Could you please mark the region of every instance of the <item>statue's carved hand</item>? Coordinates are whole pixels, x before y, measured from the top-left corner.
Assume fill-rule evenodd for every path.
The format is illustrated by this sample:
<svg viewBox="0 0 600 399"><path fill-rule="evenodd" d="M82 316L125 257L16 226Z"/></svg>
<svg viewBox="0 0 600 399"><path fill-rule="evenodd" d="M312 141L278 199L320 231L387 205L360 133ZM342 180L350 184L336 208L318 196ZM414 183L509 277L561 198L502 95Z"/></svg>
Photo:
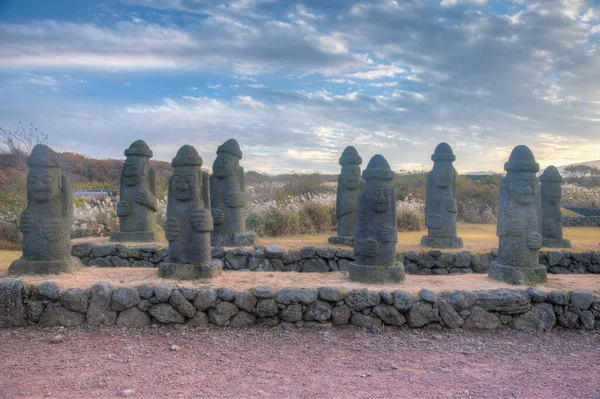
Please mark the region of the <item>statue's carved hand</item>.
<svg viewBox="0 0 600 399"><path fill-rule="evenodd" d="M448 212L455 213L457 212L455 202L453 198L448 198L443 202L445 202L445 206Z"/></svg>
<svg viewBox="0 0 600 399"><path fill-rule="evenodd" d="M216 224L223 224L225 221L225 213L219 208L214 208L212 209L212 213L213 223Z"/></svg>
<svg viewBox="0 0 600 399"><path fill-rule="evenodd" d="M199 232L208 232L212 230L212 225L213 223L211 215L204 209L199 209L192 213L191 218L191 222L194 229Z"/></svg>
<svg viewBox="0 0 600 399"><path fill-rule="evenodd" d="M135 193L134 198L136 202L143 205L148 207L152 207L154 206L153 202L152 197L148 191L144 189L140 189Z"/></svg>
<svg viewBox="0 0 600 399"><path fill-rule="evenodd" d="M397 233L396 228L395 230L393 226L382 226L378 233L378 237L381 242L385 242L387 243L392 242L396 242L397 238Z"/></svg>
<svg viewBox="0 0 600 399"><path fill-rule="evenodd" d="M354 199L347 199L342 203L341 207L341 210L340 215L344 215L349 214L355 211L357 207L357 201Z"/></svg>
<svg viewBox="0 0 600 399"><path fill-rule="evenodd" d="M126 201L120 201L117 205L117 215L120 217L128 216L131 212L131 208L128 202Z"/></svg>
<svg viewBox="0 0 600 399"><path fill-rule="evenodd" d="M376 239L370 238L365 240L361 243L360 255L361 254L365 256L377 256L379 248L379 244Z"/></svg>
<svg viewBox="0 0 600 399"><path fill-rule="evenodd" d="M542 236L536 231L534 231L529 234L528 239L528 244L529 248L533 250L537 250L541 248L542 246Z"/></svg>
<svg viewBox="0 0 600 399"><path fill-rule="evenodd" d="M23 211L20 217L20 228L21 232L26 233L32 232L35 228L35 217L33 212L29 210L24 210L26 211Z"/></svg>
<svg viewBox="0 0 600 399"><path fill-rule="evenodd" d="M243 206L243 193L236 193L232 192L225 195L225 200L224 198L225 205L231 208L235 208Z"/></svg>
<svg viewBox="0 0 600 399"><path fill-rule="evenodd" d="M61 219L50 219L46 221L44 228L44 234L49 241L54 242L60 240L60 235L62 223Z"/></svg>
<svg viewBox="0 0 600 399"><path fill-rule="evenodd" d="M178 220L178 219L171 217L167 219L166 224L166 237L168 241L172 241L176 240L179 236L180 232L180 224Z"/></svg>
<svg viewBox="0 0 600 399"><path fill-rule="evenodd" d="M514 236L518 236L525 230L526 224L524 220L519 218L515 218L513 221L511 226L509 226L508 231L508 235Z"/></svg>
<svg viewBox="0 0 600 399"><path fill-rule="evenodd" d="M442 226L442 218L440 214L429 214L427 218L427 222L426 224L428 228L437 229L441 228Z"/></svg>

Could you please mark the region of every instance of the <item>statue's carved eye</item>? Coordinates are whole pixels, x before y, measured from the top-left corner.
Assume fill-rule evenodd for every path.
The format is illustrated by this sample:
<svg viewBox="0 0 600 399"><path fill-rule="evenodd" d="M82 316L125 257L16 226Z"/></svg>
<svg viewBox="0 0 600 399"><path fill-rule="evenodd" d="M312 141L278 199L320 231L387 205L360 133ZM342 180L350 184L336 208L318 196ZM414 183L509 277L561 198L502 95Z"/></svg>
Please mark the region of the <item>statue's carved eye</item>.
<svg viewBox="0 0 600 399"><path fill-rule="evenodd" d="M45 184L51 184L54 180L55 179L51 176L45 176L42 178L42 182Z"/></svg>
<svg viewBox="0 0 600 399"><path fill-rule="evenodd" d="M175 184L179 184L181 181L181 177L177 175L174 175L173 177L173 181Z"/></svg>
<svg viewBox="0 0 600 399"><path fill-rule="evenodd" d="M194 177L192 176L186 176L185 178L185 182L188 183L188 184L193 182L194 181Z"/></svg>

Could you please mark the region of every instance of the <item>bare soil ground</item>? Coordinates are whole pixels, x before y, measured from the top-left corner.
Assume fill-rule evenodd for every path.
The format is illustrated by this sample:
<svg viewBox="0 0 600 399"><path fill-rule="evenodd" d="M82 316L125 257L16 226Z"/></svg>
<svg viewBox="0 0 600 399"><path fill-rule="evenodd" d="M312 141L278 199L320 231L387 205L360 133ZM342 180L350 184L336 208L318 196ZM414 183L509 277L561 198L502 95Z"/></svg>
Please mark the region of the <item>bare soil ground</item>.
<svg viewBox="0 0 600 399"><path fill-rule="evenodd" d="M457 332L387 328L373 334L352 327L327 330L257 328L240 330L225 328L194 328L180 327L141 328L127 331L110 328L101 330L88 328L39 330L35 328L0 330L2 369L0 380L0 398L41 397L73 398L124 397L156 398L165 397L323 398L600 398L600 333L559 330L549 334L535 335L514 331L478 332Z"/></svg>
<svg viewBox="0 0 600 399"><path fill-rule="evenodd" d="M347 291L357 288L368 288L374 290L403 290L415 294L424 288L437 292L460 290L477 290L506 288L526 290L527 286L515 286L489 279L486 274L478 274L439 276L423 276L409 275L404 282L397 284L368 285L349 281L348 274L341 273L254 272L226 271L220 276L209 280L175 280L158 278L156 268L85 268L72 274L23 276L7 276L9 263L0 263L0 278L18 278L26 283L37 284L46 281L55 281L62 289L73 288L87 288L100 281L110 282L114 286L137 286L144 283L155 284L161 283L189 287L230 287L240 291L259 286L267 285L277 289L285 287L306 288L317 288L323 286L335 286ZM592 274L583 275L548 275L548 283L536 287L548 291L557 290L566 291L579 289L593 291L600 294L600 275Z"/></svg>
<svg viewBox="0 0 600 399"><path fill-rule="evenodd" d="M444 251L456 251L488 252L493 248L498 248L498 238L496 234L496 225L468 224L458 224L458 235L463 239L464 248ZM297 250L305 246L326 247L332 247L328 242L328 238L336 233L334 232L320 234L274 237L259 237L257 245L273 245L281 247L286 250ZM570 240L575 251L600 250L600 227L564 227L563 232L564 237ZM415 232L399 232L396 250L401 251L414 250L418 251L422 250L419 245L422 236L427 234L427 230ZM73 240L74 243L83 242L93 242L97 244L109 243L109 237L95 237ZM157 243L165 247L168 243L164 241ZM132 245L140 243L126 243ZM348 249L350 247L339 247Z"/></svg>

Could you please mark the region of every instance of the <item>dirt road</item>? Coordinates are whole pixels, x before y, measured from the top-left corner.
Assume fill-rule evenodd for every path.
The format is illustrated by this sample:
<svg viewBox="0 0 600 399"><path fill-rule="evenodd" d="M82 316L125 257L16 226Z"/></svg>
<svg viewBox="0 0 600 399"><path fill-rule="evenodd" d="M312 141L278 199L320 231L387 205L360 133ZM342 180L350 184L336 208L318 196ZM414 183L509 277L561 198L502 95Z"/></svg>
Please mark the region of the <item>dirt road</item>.
<svg viewBox="0 0 600 399"><path fill-rule="evenodd" d="M78 329L67 330L11 329L0 330L0 398L27 397L160 397L329 398L346 397L369 398L469 398L473 397L500 398L521 397L544 398L600 398L600 332L556 331L550 334L534 335L512 331L483 333L398 329L389 328L374 332L366 332L355 328L324 330L293 329L289 330L262 328L239 330L220 328L196 329L185 327L151 328L123 331L112 327L104 330Z"/></svg>

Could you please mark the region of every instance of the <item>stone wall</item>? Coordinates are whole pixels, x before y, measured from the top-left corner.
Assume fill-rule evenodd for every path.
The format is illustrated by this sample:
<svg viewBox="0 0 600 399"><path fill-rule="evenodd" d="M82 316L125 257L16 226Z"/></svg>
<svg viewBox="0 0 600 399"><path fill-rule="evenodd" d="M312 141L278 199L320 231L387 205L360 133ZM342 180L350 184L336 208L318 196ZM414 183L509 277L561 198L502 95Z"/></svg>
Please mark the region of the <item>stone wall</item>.
<svg viewBox="0 0 600 399"><path fill-rule="evenodd" d="M212 288L200 289L143 284L138 287L113 287L107 283L100 282L85 290L76 288L62 290L53 282L43 282L36 286L25 285L19 280L0 280L0 327L35 325L42 327L57 326L73 327L86 324L135 328L155 324L186 324L196 326L214 325L235 327L266 326L328 327L350 324L371 329L386 325L416 328L437 327L490 330L511 328L529 331L550 331L556 326L577 329L600 329L600 298L589 291L553 292L547 293L538 289L516 290L456 291L439 295L423 288L416 297L402 291L372 291L360 288L345 293L336 287L321 287L317 289L303 289L283 288L276 292L269 286L257 287L248 291L236 291L230 288Z"/></svg>
<svg viewBox="0 0 600 399"><path fill-rule="evenodd" d="M572 211L584 216L596 216L600 217L600 208L581 207L571 206L563 206L564 208Z"/></svg>
<svg viewBox="0 0 600 399"><path fill-rule="evenodd" d="M574 216L572 217L563 217L563 227L600 227L600 216Z"/></svg>
<svg viewBox="0 0 600 399"><path fill-rule="evenodd" d="M340 250L333 248L325 248L305 247L297 251L285 251L281 248L273 246L256 246L253 250L241 247L227 250L219 247L212 247L213 259L221 259L225 270L327 272L347 271L349 265L354 259L352 250ZM453 252L437 250L424 250L419 252L415 251L399 252L396 260L403 262L407 273L421 275L437 275L479 273L487 273L489 263L497 258L497 250L484 253L472 253L468 251ZM73 245L72 254L81 259L83 264L93 267L157 267L167 257L168 249L155 244L128 246L117 244L95 245L90 242ZM548 273L566 274L600 273L600 251L594 252L540 251L540 262L548 267Z"/></svg>

